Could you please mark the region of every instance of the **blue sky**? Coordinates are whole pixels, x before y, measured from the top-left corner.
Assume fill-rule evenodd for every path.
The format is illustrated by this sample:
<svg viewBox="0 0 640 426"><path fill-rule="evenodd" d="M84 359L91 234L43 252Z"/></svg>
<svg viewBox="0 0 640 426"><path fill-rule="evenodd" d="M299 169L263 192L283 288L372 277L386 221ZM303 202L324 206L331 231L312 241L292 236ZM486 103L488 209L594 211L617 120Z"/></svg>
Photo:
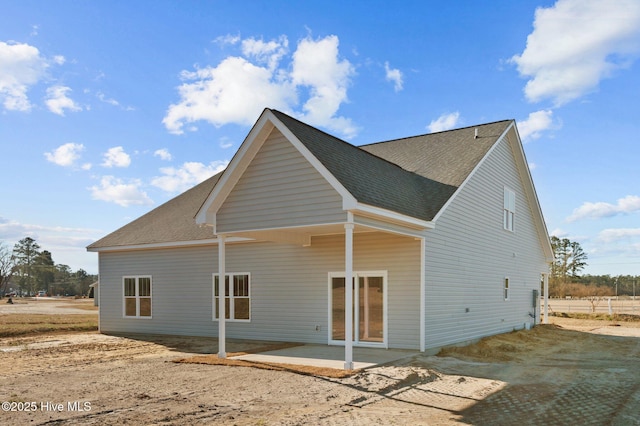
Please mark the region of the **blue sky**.
<svg viewBox="0 0 640 426"><path fill-rule="evenodd" d="M278 109L357 145L506 119L516 119L550 234L579 241L589 255L587 274L640 274L640 0L476 1L339 2L235 1L111 1L4 1L0 3L0 149L3 179L0 188L0 240L11 246L26 235L36 239L42 248L51 251L55 262L97 273L97 254L86 252L84 247L224 168L265 106Z"/></svg>

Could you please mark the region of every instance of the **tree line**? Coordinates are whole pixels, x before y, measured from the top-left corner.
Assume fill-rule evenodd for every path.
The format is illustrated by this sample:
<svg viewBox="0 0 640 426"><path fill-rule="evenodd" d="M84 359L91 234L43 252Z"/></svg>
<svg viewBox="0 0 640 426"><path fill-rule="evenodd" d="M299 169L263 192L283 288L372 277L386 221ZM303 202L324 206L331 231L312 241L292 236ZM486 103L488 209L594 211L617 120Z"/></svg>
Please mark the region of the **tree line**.
<svg viewBox="0 0 640 426"><path fill-rule="evenodd" d="M14 292L19 295L30 296L36 295L40 291L44 291L48 296L65 295L85 295L89 293L90 285L98 279L97 275L89 274L81 268L73 272L68 265L54 263L52 253L46 250L42 250L38 243L31 237L25 237L15 244L12 250L5 242L0 242L0 296Z"/></svg>
<svg viewBox="0 0 640 426"><path fill-rule="evenodd" d="M551 240L554 253L554 261L551 266L549 281L549 297L595 297L618 296L629 296L640 295L640 276L624 275L613 276L609 275L581 275L582 270L587 266L588 257L578 242L572 241L566 238L559 238L552 235Z"/></svg>

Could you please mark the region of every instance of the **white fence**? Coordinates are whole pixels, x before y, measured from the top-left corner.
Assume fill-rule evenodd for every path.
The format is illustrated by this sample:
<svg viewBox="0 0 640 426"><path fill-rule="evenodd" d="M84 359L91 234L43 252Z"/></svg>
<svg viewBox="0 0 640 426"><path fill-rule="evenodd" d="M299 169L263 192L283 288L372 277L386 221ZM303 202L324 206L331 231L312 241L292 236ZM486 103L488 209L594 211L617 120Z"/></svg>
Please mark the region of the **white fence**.
<svg viewBox="0 0 640 426"><path fill-rule="evenodd" d="M640 315L640 295L633 300L630 298L623 298L617 299L614 297L608 297L602 298L598 301L594 302L596 313L601 313L608 314L610 305L612 314L627 314ZM549 299L549 313L551 316L553 312L574 313L592 313L592 304L589 300L577 299ZM544 312L544 300L541 298L541 312Z"/></svg>

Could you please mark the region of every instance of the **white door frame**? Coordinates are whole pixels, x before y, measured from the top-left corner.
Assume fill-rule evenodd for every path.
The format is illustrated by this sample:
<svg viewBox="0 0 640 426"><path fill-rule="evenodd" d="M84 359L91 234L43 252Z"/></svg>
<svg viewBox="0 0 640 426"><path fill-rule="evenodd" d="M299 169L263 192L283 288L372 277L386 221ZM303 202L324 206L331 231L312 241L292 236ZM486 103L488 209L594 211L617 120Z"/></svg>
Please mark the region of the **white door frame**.
<svg viewBox="0 0 640 426"><path fill-rule="evenodd" d="M367 342L359 340L359 323L358 319L359 311L359 285L354 286L353 299L356 319L353 324L353 328L355 339L352 345L363 347L388 348L388 279L386 270L379 271L353 271L353 276L354 282L358 283L359 278L364 277L383 277L383 342ZM329 272L328 277L328 345L345 345L345 341L332 339L333 323L333 303L332 278L345 278L345 272Z"/></svg>

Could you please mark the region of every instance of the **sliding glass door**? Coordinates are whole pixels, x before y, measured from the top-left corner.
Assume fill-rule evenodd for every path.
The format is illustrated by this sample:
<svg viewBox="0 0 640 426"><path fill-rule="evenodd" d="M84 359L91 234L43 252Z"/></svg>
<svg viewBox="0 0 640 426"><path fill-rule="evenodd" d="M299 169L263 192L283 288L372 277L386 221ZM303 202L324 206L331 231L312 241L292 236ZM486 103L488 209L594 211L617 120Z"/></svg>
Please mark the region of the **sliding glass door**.
<svg viewBox="0 0 640 426"><path fill-rule="evenodd" d="M376 346L384 345L386 341L386 271L381 272L354 272L352 283L353 297L353 303L350 309L353 320L353 327L351 339L357 344ZM330 273L330 317L331 331L330 342L335 343L345 342L345 294L346 290L344 273Z"/></svg>

